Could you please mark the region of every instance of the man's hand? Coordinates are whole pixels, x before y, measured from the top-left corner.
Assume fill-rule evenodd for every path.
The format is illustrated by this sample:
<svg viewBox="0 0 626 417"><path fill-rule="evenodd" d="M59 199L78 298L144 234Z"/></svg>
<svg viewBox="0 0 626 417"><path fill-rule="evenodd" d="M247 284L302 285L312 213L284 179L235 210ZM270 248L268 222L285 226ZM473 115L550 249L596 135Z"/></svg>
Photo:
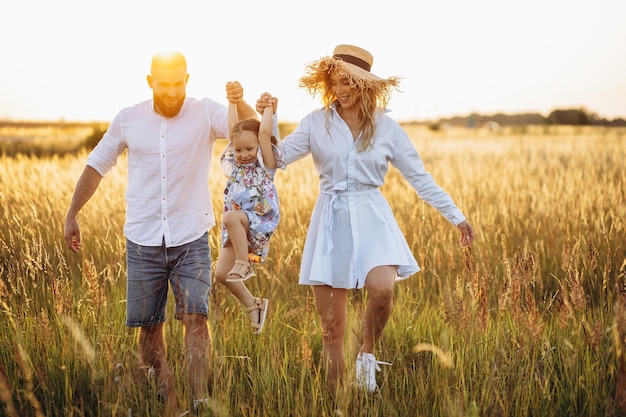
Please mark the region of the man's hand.
<svg viewBox="0 0 626 417"><path fill-rule="evenodd" d="M64 235L67 247L72 251L76 253L80 250L81 246L81 239L80 228L78 223L74 217L68 217L66 220Z"/></svg>
<svg viewBox="0 0 626 417"><path fill-rule="evenodd" d="M237 103L243 99L243 95L244 91L242 85L237 81L231 81L226 83L226 93L228 101L233 103Z"/></svg>

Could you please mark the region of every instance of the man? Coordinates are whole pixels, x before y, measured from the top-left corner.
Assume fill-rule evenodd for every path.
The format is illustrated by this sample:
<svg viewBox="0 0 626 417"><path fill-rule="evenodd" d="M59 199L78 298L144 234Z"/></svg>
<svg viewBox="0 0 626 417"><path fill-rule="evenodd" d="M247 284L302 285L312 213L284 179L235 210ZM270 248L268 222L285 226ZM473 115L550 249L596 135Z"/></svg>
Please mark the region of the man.
<svg viewBox="0 0 626 417"><path fill-rule="evenodd" d="M139 350L145 365L154 369L159 382L159 395L163 400L169 396L168 405L175 407L177 403L171 371L167 363L163 331L169 283L176 299L175 317L183 322L185 330L185 357L194 409L207 401L209 336L206 322L208 311L208 296L211 285L211 261L208 242L208 231L215 223L208 185L208 175L214 141L228 136L228 118L227 107L208 98L200 99L186 97L188 75L185 57L179 52L155 54L147 80L153 92L153 98L121 110L115 117L101 140L88 157L86 166L78 181L66 216L64 236L69 249L77 253L81 247L81 237L77 214L95 192L104 176L117 162L118 157L126 150L128 155L128 181L126 197L126 220L124 228L127 257L127 297L126 326L139 328ZM238 82L229 82L226 87L228 100L239 100L237 110L240 119L257 117L256 111L243 100L243 89Z"/></svg>

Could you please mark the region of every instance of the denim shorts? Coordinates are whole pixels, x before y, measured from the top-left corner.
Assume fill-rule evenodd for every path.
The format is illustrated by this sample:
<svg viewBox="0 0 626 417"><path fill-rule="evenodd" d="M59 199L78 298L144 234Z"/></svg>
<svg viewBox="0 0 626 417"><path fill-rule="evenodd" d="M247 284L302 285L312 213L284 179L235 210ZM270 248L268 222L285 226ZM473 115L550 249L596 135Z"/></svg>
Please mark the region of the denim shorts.
<svg viewBox="0 0 626 417"><path fill-rule="evenodd" d="M171 286L175 301L175 318L181 320L183 313L195 313L208 316L208 298L211 287L211 259L207 233L197 240L177 247L166 247L164 242L161 246L140 246L126 239L127 277L126 325L130 327L151 326L165 321L169 287Z"/></svg>

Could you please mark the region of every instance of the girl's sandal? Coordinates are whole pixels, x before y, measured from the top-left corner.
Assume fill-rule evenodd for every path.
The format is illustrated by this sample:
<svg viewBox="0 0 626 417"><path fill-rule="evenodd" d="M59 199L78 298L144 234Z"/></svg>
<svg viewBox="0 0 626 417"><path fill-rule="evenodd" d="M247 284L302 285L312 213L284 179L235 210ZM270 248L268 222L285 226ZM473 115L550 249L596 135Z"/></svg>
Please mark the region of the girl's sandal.
<svg viewBox="0 0 626 417"><path fill-rule="evenodd" d="M255 274L251 264L249 261L235 260L235 263L233 267L229 272L226 279L227 282L241 282L247 280Z"/></svg>
<svg viewBox="0 0 626 417"><path fill-rule="evenodd" d="M265 321L267 314L269 300L265 299L255 298L255 302L250 306L246 307L246 312L250 313L254 311L258 310L258 322L252 321L251 319L251 325L254 330L254 334L256 335L260 334L264 326Z"/></svg>

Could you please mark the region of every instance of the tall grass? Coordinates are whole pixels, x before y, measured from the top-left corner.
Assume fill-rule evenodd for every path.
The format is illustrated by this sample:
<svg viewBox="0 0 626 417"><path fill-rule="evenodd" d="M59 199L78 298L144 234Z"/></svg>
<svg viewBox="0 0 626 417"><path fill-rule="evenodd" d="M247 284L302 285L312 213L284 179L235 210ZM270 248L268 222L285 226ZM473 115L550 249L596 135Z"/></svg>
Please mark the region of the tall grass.
<svg viewBox="0 0 626 417"><path fill-rule="evenodd" d="M82 147L92 148L106 130L107 124L98 122L92 123L30 123L0 124L0 154L8 156L25 155L40 157L70 153L74 153Z"/></svg>
<svg viewBox="0 0 626 417"><path fill-rule="evenodd" d="M396 286L394 311L376 356L392 363L379 374L380 393L369 397L354 389L353 362L360 343L360 321L367 293L355 291L350 298L347 385L335 400L325 391L323 371L320 367L321 335L310 289L297 284L300 255L318 184L310 159L301 160L276 176L284 214L266 263L258 267L249 289L272 300L266 328L260 336L253 336L245 311L225 289L215 285L210 300L212 415L220 416L576 416L621 415L614 396L626 387L626 366L622 362L626 332L626 238L626 131L617 129L528 129L493 133L463 130L433 132L411 126L410 133L434 179L454 197L477 231L477 239L469 250L458 246L458 232L433 209L418 199L396 170L392 170L383 189L423 271ZM124 201L126 167L122 159L80 214L84 248L77 256L65 250L62 234L65 211L87 155L83 153L63 157L0 157L0 413L9 416L158 416L165 411L156 398L156 385L138 359L136 333L124 327L125 302ZM171 302L166 329L169 360L175 372L179 395L187 405L189 397L183 365L182 325L174 320ZM224 178L215 162L210 176L213 200L219 224ZM218 226L210 232L211 255L217 258L219 246Z"/></svg>

